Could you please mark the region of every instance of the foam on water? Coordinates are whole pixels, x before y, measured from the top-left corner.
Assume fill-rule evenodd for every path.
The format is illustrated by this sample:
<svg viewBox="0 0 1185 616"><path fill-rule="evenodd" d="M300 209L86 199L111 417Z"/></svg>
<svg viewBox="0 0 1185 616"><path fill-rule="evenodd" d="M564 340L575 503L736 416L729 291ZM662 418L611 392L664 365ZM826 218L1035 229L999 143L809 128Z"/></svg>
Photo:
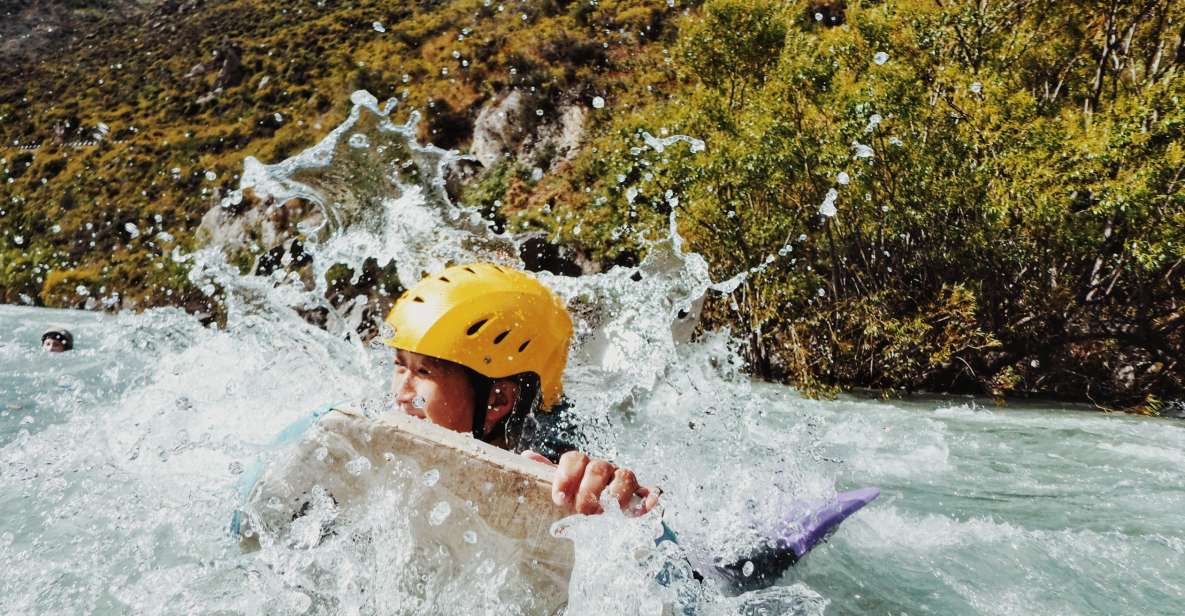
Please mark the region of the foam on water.
<svg viewBox="0 0 1185 616"><path fill-rule="evenodd" d="M269 276L243 276L215 249L174 257L191 263L193 281L224 299L229 313L225 330L207 329L175 309L109 316L0 307L0 554L0 596L5 613L537 613L530 587L504 561L513 548L474 518L472 500L416 499L440 478L438 469L407 469L404 488L376 491L369 508L324 540L321 526L342 513L325 497L283 535L261 537L262 551L243 555L225 532L240 477L278 431L323 404L346 400L377 411L387 408L388 350L358 341L347 305L337 308L324 299L326 271L337 262L361 271L364 260L393 261L405 286L449 263L483 259L519 267L519 238L492 232L478 214L446 198L440 172L459 155L414 142L414 125L390 122L392 106L355 92L352 115L319 144L276 165L246 160L241 190L226 199L228 209L251 195L276 206L296 197L314 204L318 213L304 222L315 275L311 281L281 271ZM704 614L993 613L1161 613L1185 600L1185 535L1179 525L1185 497L1179 462L1185 455L1185 430L1179 423L1044 409L1026 410L944 402L810 401L783 387L751 383L741 372L734 341L723 331L690 337L703 295L733 289L742 277L714 284L703 259L684 250L673 218L667 239L654 242L641 265L576 279L540 274L567 301L575 316L576 338L565 383L584 448L635 469L643 482L663 486L663 519L680 533L681 545L653 545L659 514L630 520L617 513L565 520L558 530L577 547L568 614L656 613L678 603ZM738 596L695 580L688 563L738 558L763 541L745 520L777 518L794 499L829 499L837 488L872 484L885 494L772 588ZM76 333L76 352L44 355L37 344L41 329L61 321ZM638 151L705 147L693 138L646 136ZM459 537L453 544L423 542L414 519ZM314 308L328 312L327 331L310 325L296 311ZM369 478L376 468L358 462L348 472Z"/></svg>

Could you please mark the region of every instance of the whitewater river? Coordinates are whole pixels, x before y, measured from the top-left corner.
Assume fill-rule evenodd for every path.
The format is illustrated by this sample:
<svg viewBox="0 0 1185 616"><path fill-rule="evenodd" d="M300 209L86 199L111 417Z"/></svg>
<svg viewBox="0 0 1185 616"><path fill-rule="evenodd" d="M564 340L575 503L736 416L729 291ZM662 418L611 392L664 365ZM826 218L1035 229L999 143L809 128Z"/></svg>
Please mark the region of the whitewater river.
<svg viewBox="0 0 1185 616"><path fill-rule="evenodd" d="M879 485L884 494L782 579L782 588L716 601L725 613L800 612L838 614L1174 614L1185 600L1185 480L1185 425L1176 420L1107 416L1088 411L1000 407L972 400L935 402L807 401L785 388L741 382L727 390L738 412L730 434L706 434L696 459L654 457L638 465L639 474L672 485L668 516L676 527L681 520L676 509L698 498L687 486L705 485L714 508L722 498L774 498L743 475L769 469L771 452L781 452L799 473L812 469L839 487ZM329 347L301 346L206 329L173 312L113 316L0 306L0 560L0 601L3 613L297 613L305 604L290 598L299 589L264 579L255 555L242 555L225 533L238 473L258 443L311 407L380 387L324 354ZM611 436L626 444L634 433L687 441L696 413L674 411L665 408ZM50 324L69 324L79 344L74 353L50 355L38 349L38 334ZM650 581L637 574L625 599L641 603ZM615 579L632 574L607 557L602 575ZM813 490L811 477L793 477L784 483ZM402 612L396 597L377 611ZM701 430L725 429L707 422Z"/></svg>
<svg viewBox="0 0 1185 616"><path fill-rule="evenodd" d="M565 299L574 315L576 333L565 379L577 445L636 470L642 482L663 487L661 519L680 534L680 544L653 544L659 513L635 520L609 514L566 521L577 550L567 614L1041 614L1181 614L1185 598L1185 422L958 399L919 401L807 400L785 387L753 383L741 372L737 346L725 331L690 335L702 296L729 293L740 278L714 282L702 257L684 251L674 222L666 239L654 240L640 266L576 278L539 275ZM403 286L450 263L489 260L517 267L522 238L492 233L476 213L449 202L440 189L440 168L454 155L414 143L414 123L394 125L373 97L359 91L352 116L314 148L272 166L247 158L241 186L280 203L297 195L318 205L322 215L302 226L313 261L311 275L243 276L215 248L161 257L187 261L194 285L220 298L228 316L224 329L205 328L178 309L109 315L0 305L0 614L304 614L537 613L500 558L497 537L471 536L481 562L454 562L404 540L405 521L423 519L429 508L408 502L379 508L314 547L266 541L262 551L243 553L227 532L242 477L282 429L326 403L346 401L377 414L388 408L389 349L353 336L358 310L326 303L324 274L334 262L360 269L365 258L395 262ZM764 540L753 528L781 516L794 501L833 498L837 490L877 485L883 494L771 587L739 594L694 579L687 562L736 562ZM53 356L40 350L40 332L59 323L74 331L77 350ZM643 136L635 155L660 160L665 147L704 148L692 138ZM328 330L309 326L296 312L324 309ZM227 196L228 213L242 195Z"/></svg>

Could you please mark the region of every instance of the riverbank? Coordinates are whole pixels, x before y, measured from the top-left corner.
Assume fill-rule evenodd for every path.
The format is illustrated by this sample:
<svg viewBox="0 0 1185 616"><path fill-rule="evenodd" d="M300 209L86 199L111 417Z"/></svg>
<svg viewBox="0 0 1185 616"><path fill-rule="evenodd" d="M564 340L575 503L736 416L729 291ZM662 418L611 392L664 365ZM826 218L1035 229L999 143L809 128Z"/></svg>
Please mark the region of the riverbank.
<svg viewBox="0 0 1185 616"><path fill-rule="evenodd" d="M219 201L237 187L246 155L274 163L309 147L346 117L354 89L400 100L393 119L402 123L418 110L420 141L471 152L478 162L452 170L451 196L484 212L497 228L546 237L523 255L534 266L570 274L638 264L651 241L666 235L671 212L690 249L705 256L717 281L747 275L732 293L708 298L705 326L729 329L744 343L750 372L821 396L863 385L890 392L943 391L1002 397L1032 395L1152 413L1185 396L1185 113L1175 101L1185 93L1183 40L1168 24L1185 19L1174 2L1091 12L1068 2L1045 13L1023 3L1007 8L935 6L928 2L615 2L486 6L476 0L403 8L365 1L346 6L214 1L146 3L147 17L99 19L28 61L0 68L0 299L8 303L115 310L175 305L218 322L222 301L190 283L181 255L213 242L244 272L310 271L301 246L308 204L252 202L218 210ZM367 294L367 313L381 312L396 264L375 262L366 272L330 269L335 306ZM664 139L677 133L703 140L703 150ZM1106 33L1124 31L1123 46Z"/></svg>

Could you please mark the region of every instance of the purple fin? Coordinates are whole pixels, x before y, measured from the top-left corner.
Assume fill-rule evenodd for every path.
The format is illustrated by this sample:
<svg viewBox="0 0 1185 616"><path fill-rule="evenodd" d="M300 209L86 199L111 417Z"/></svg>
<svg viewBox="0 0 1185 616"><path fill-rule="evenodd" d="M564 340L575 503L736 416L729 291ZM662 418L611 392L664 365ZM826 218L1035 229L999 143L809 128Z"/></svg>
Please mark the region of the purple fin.
<svg viewBox="0 0 1185 616"><path fill-rule="evenodd" d="M800 558L832 534L841 522L879 496L880 490L873 486L860 489L838 493L834 501L806 503L797 503L788 516L783 519L782 532L775 539L777 544L793 552L796 558Z"/></svg>
<svg viewBox="0 0 1185 616"><path fill-rule="evenodd" d="M837 494L834 500L818 501L799 501L788 505L780 519L768 520L757 526L758 532L768 540L767 546L758 549L746 558L733 562L699 569L730 584L739 592L767 587L777 581L787 569L793 566L813 548L830 536L846 518L879 496L879 488L868 487ZM746 564L753 565L746 572Z"/></svg>

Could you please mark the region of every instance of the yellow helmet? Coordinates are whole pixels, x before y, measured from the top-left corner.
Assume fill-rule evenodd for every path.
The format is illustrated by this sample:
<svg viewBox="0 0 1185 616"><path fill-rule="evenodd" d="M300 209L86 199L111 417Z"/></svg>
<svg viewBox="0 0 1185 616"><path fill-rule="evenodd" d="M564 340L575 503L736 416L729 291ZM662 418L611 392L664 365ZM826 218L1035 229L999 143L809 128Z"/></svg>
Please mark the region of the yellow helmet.
<svg viewBox="0 0 1185 616"><path fill-rule="evenodd" d="M562 300L532 276L514 269L486 263L452 266L438 274L426 277L401 295L385 321L395 332L385 342L392 347L450 361L467 367L490 379L504 378L532 371L539 377L544 408L549 409L560 401L562 393L562 374L566 364L569 342L572 335L572 321Z"/></svg>

